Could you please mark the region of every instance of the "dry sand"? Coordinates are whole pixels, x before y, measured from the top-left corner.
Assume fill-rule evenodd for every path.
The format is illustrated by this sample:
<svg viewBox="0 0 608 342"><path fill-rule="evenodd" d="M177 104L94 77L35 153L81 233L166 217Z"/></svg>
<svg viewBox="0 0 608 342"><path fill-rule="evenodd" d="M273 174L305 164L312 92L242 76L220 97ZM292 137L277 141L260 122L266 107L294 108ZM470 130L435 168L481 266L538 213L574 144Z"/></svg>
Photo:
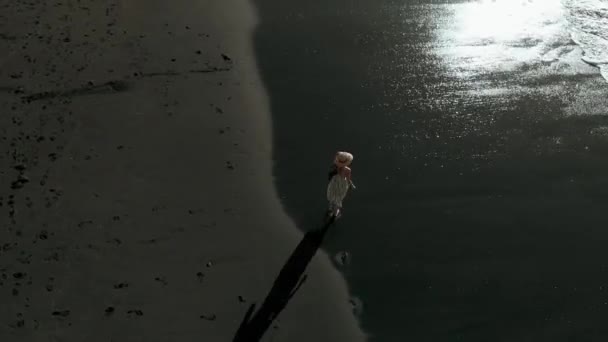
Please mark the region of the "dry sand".
<svg viewBox="0 0 608 342"><path fill-rule="evenodd" d="M0 233L0 341L230 341L250 303L262 301L282 265L302 236L283 212L271 179L272 147L268 101L257 70L251 44L251 33L257 23L251 6L246 0L186 1L64 1L21 3L0 1L0 134L1 140L0 201L3 214ZM308 269L308 280L264 339L270 341L359 341L365 339L351 310L346 285L325 254L319 251Z"/></svg>

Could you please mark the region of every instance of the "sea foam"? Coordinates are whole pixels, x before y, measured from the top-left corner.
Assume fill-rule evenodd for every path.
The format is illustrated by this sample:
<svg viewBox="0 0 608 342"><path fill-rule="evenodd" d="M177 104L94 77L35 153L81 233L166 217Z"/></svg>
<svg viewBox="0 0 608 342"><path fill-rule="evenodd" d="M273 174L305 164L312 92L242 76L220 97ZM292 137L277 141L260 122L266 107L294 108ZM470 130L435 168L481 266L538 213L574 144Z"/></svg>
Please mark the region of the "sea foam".
<svg viewBox="0 0 608 342"><path fill-rule="evenodd" d="M571 36L572 40L582 48L584 54L582 60L591 65L598 67L602 76L608 81L608 0L562 0L567 10Z"/></svg>

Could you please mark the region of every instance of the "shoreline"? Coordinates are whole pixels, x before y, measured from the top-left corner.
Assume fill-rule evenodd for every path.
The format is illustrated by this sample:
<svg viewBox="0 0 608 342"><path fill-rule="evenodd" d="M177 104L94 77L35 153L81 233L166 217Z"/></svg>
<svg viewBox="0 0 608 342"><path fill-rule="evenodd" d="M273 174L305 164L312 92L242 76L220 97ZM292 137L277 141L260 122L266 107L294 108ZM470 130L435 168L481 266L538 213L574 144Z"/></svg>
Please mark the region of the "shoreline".
<svg viewBox="0 0 608 342"><path fill-rule="evenodd" d="M21 162L28 165L23 173L30 181L17 190L4 181L3 199L12 198L3 223L10 227L0 235L16 247L4 250L2 268L9 274L27 274L28 283L13 278L3 285L6 309L0 313L3 321L12 323L0 330L0 335L16 342L42 338L97 340L135 338L147 341L231 340L249 304L264 299L281 267L302 235L283 211L272 180L271 116L251 45L251 35L256 23L253 7L245 0L199 3L184 0L165 5L162 1L97 4L78 9L66 5L39 9L42 19L14 4L14 32L5 33L16 40L4 41L16 52L3 61L3 79L33 94L40 92L52 95L21 104L18 94L0 93L1 105L13 108L14 116L23 118L23 124L7 124L7 143L16 142L17 159L2 159L4 171ZM270 332L273 341L361 341L365 339L350 308L347 285L324 252L319 252L308 269L309 279L279 318L277 328ZM36 34L53 39L29 39L23 53L16 50L31 33L29 23L40 19ZM189 73L211 68L231 68L230 72ZM21 250L32 254L27 264L20 260ZM40 140L17 140L20 135L32 135ZM38 58L34 68L24 54ZM18 79L10 75L22 71ZM10 288L19 289L12 297ZM17 178L18 172L5 172Z"/></svg>
<svg viewBox="0 0 608 342"><path fill-rule="evenodd" d="M287 211L300 226L310 224L312 213L321 207L319 180L324 179L328 162L337 149L355 154L352 170L358 189L347 196L340 224L324 247L331 253L348 252L353 261L341 270L353 294L363 301L362 327L374 340L391 341L446 341L457 338L474 341L555 337L568 330L545 318L562 314L550 305L554 299L564 300L564 309L581 330L600 323L593 315L578 310L577 302L592 306L602 295L595 291L573 293L569 290L601 282L601 275L590 271L580 284L564 274L600 269L602 231L592 227L577 235L576 228L601 226L601 205L597 201L605 197L603 175L608 167L602 156L608 148L605 119L606 84L595 68L581 61L582 50L572 43L561 16L547 18L541 5L526 25L510 25L509 15L499 10L476 12L475 2L439 3L431 1L322 2L314 1L284 6L277 0L255 0L263 20L255 38L262 74L270 95L275 137L277 187ZM497 25L486 31L483 24L496 19ZM521 9L515 4L509 7L515 18Z"/></svg>

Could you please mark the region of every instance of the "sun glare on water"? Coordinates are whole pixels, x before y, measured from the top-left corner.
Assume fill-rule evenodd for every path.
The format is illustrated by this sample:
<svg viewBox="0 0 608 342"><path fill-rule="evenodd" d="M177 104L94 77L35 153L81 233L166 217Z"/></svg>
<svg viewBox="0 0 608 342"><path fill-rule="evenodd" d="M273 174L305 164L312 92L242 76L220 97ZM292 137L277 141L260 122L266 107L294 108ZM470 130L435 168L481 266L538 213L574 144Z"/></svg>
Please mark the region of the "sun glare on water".
<svg viewBox="0 0 608 342"><path fill-rule="evenodd" d="M491 39L498 42L513 41L529 35L537 34L532 30L542 30L544 26L561 15L562 7L559 0L483 0L463 4L461 9L457 11L455 21L458 37L464 40Z"/></svg>
<svg viewBox="0 0 608 342"><path fill-rule="evenodd" d="M538 58L547 44L561 32L564 21L563 8L560 0L480 0L452 5L452 18L442 24L439 31L437 52L450 67L454 68L457 74L459 70L466 74L473 72L486 72L498 69L508 70L530 61Z"/></svg>

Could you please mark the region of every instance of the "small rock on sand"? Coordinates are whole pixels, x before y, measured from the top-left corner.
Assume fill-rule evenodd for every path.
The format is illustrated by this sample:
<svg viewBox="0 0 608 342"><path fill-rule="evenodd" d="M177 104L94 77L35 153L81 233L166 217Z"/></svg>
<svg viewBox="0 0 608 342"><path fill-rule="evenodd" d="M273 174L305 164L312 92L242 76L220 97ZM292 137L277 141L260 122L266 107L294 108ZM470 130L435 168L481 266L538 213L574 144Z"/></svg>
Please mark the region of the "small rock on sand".
<svg viewBox="0 0 608 342"><path fill-rule="evenodd" d="M205 320L212 321L216 320L217 316L214 314L202 314L204 315L200 315L200 318Z"/></svg>
<svg viewBox="0 0 608 342"><path fill-rule="evenodd" d="M335 261L338 265L343 267L348 265L349 264L350 264L351 257L349 253L346 251L341 251L336 254L334 258Z"/></svg>
<svg viewBox="0 0 608 342"><path fill-rule="evenodd" d="M63 310L59 311L53 311L52 314L54 316L62 317L66 317L70 315L70 310Z"/></svg>
<svg viewBox="0 0 608 342"><path fill-rule="evenodd" d="M119 283L114 285L114 289L120 289L129 287L129 284L127 283Z"/></svg>
<svg viewBox="0 0 608 342"><path fill-rule="evenodd" d="M130 314L138 316L143 316L143 311L138 309L133 309L135 310L128 310L127 313Z"/></svg>
<svg viewBox="0 0 608 342"><path fill-rule="evenodd" d="M359 298L353 297L349 300L349 302L352 307L353 313L358 316L362 314L363 310L363 303Z"/></svg>

